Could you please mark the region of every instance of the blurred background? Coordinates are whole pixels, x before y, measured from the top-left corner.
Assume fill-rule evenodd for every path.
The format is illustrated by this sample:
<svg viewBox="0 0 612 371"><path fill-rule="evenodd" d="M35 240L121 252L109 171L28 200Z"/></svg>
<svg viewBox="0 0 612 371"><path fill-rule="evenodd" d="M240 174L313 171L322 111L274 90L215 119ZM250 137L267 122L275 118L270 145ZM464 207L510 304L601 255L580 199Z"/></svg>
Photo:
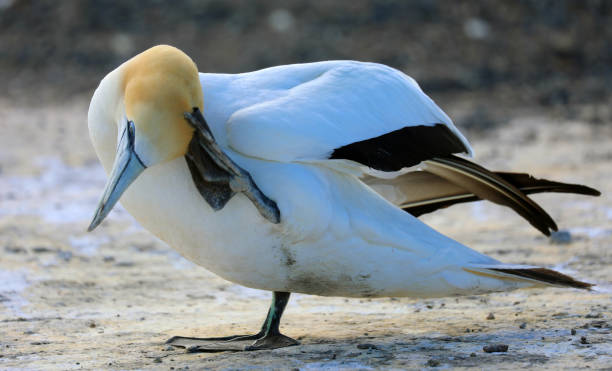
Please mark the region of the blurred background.
<svg viewBox="0 0 612 371"><path fill-rule="evenodd" d="M233 0L137 1L85 0L75 1L25 0L0 0L0 79L3 83L2 95L15 99L60 100L77 95L90 95L101 78L123 61L153 45L167 43L181 48L195 60L201 71L234 73L249 71L275 65L334 59L351 59L380 62L402 70L416 79L425 91L444 104L468 94L475 107L458 118L468 126L488 126L500 120L490 106L523 107L554 107L569 116L586 115L576 106L588 103L609 106L612 79L612 2L604 0L515 0L499 1L477 0L459 2L452 0L248 1ZM600 122L612 117L607 107L587 113L586 121ZM487 99L473 100L474 93L484 93Z"/></svg>
<svg viewBox="0 0 612 371"><path fill-rule="evenodd" d="M610 368L610 355L612 236L612 45L612 0L348 0L344 1L96 0L0 0L0 296L0 369L140 369L173 365L201 369L206 356L206 367L230 369L252 368L254 361L269 368L285 369L290 355L296 369L316 360L313 369L338 369L345 360L354 368L422 368L434 356L443 366L512 369L539 367L550 369ZM477 250L507 262L549 266L600 286L597 294L562 290L537 290L448 300L386 299L361 301L294 295L282 325L293 336L305 336L304 344L332 342L292 353L261 353L257 355L183 355L168 359L160 344L172 335L208 336L248 332L257 327L268 304L269 294L228 283L187 260L143 229L118 205L94 233L85 233L107 178L88 139L87 114L90 98L99 81L112 69L139 52L162 42L179 47L192 57L201 71L237 73L283 64L335 59L352 59L384 63L409 74L446 111L473 144L477 162L494 170L528 172L542 178L589 185L602 191L602 198L553 194L534 197L562 228L561 239L546 239L510 210L485 202L458 205L421 218L437 230ZM482 357L482 341L508 341L512 354L502 357ZM366 350L355 359L355 341L371 343L386 351L381 359ZM494 310L497 321L484 320ZM570 328L579 330L568 342Z"/></svg>

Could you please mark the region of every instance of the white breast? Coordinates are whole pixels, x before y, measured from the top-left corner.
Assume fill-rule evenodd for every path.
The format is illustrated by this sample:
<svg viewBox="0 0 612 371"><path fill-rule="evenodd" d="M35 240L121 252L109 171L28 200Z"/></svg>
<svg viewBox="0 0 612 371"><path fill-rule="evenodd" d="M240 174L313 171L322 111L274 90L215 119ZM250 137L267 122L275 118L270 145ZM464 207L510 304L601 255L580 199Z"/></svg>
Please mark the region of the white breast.
<svg viewBox="0 0 612 371"><path fill-rule="evenodd" d="M268 253L271 246L280 245L276 226L263 219L249 200L242 195L235 195L221 211L214 211L199 194L193 182L184 158L179 158L174 161L149 168L133 183L123 196L120 202L145 228L177 250L188 259L229 280L248 286L260 286L264 288L270 285L261 277L262 267L270 267L275 265L279 259Z"/></svg>

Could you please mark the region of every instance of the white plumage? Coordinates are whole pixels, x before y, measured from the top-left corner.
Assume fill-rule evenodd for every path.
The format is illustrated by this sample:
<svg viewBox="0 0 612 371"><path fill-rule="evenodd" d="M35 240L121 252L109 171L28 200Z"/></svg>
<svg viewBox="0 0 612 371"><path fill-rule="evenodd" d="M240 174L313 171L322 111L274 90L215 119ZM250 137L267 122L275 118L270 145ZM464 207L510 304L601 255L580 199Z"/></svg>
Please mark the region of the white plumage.
<svg viewBox="0 0 612 371"><path fill-rule="evenodd" d="M444 124L471 150L468 142L455 127L449 117L423 92L415 81L401 72L380 64L349 61L331 61L325 62L279 66L254 72L233 75L200 73L200 77L205 101L204 109L206 117L217 139L221 144L250 157L286 162L325 159L336 148L359 141L375 137L408 126Z"/></svg>
<svg viewBox="0 0 612 371"><path fill-rule="evenodd" d="M442 235L381 197L358 178L363 172L376 173L353 161L326 159L335 148L384 134L402 127L443 123L470 149L469 145L447 116L410 78L398 71L379 64L348 61L332 61L274 67L259 71L234 75L201 73L200 80L204 95L204 114L218 143L234 161L248 171L262 191L277 203L281 213L281 224L273 225L260 216L247 198L238 193L221 211L213 211L196 190L183 157L150 167L128 189L121 201L143 226L193 261L229 280L250 287L268 290L355 297L366 296L407 296L430 297L484 292L530 286L534 282L490 273L486 276L472 273L497 262ZM98 109L117 86L117 78L112 76L102 82L92 101L89 119L93 143L106 169L110 171L116 146L116 128L126 116L121 103L107 113Z"/></svg>
<svg viewBox="0 0 612 371"><path fill-rule="evenodd" d="M442 235L413 216L458 202L486 199L511 207L545 234L556 227L553 220L524 194L547 191L599 194L587 187L535 179L524 174L494 173L451 154L461 152L473 155L470 145L448 117L408 76L383 64L337 61L281 66L236 75L199 73L190 58L173 47L159 46L138 55L105 76L93 96L88 117L90 135L96 151L110 178L90 229L101 222L122 194L121 203L144 227L191 260L226 279L253 288L275 291L273 305L255 346L278 347L297 343L279 334L278 323L290 292L332 296L363 297L398 296L431 297L480 293L547 284L585 288L591 286L545 268L505 265ZM261 210L268 197L280 213L280 222ZM200 120L195 132L186 122L196 117ZM422 162L423 173L405 168ZM207 125L215 138L207 139ZM264 196L253 193L257 186Z"/></svg>

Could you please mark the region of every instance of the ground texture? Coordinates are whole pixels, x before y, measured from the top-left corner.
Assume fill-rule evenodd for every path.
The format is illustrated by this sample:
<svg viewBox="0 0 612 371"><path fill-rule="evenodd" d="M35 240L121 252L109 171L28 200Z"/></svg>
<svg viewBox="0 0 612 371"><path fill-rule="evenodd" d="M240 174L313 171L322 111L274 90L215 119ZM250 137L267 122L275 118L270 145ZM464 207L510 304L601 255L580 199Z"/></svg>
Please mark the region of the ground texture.
<svg viewBox="0 0 612 371"><path fill-rule="evenodd" d="M204 354L166 347L163 342L172 335L215 336L254 331L259 327L269 303L269 294L233 285L188 262L141 227L120 207L93 233L84 232L106 180L89 144L86 125L87 99L74 99L52 107L20 105L0 100L0 271L0 368L5 369L305 369L335 369L478 368L506 370L522 368L563 369L612 369L612 170L612 125L609 120L595 124L531 112L518 112L493 131L471 137L479 162L495 170L525 170L540 177L587 184L603 191L599 198L554 194L534 197L554 216L563 231L552 243L510 211L484 202L458 206L424 217L425 221L443 232L477 250L508 262L551 266L598 285L594 293L568 289L540 289L479 296L430 300L395 298L365 300L293 295L282 324L283 332L300 340L303 345L274 351ZM486 353L482 347L493 344L507 344L508 352ZM454 117L466 110L459 105L448 109Z"/></svg>

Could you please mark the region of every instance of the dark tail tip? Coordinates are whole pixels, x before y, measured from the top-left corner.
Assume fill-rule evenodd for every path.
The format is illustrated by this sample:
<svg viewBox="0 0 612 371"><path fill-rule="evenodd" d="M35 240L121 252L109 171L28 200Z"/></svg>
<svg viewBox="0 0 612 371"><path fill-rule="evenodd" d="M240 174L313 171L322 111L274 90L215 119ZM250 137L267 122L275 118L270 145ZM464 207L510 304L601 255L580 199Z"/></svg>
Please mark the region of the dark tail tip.
<svg viewBox="0 0 612 371"><path fill-rule="evenodd" d="M590 290L593 284L588 283L576 280L569 276L550 269L544 268L489 268L492 270L517 276L531 279L553 285L557 286L568 287Z"/></svg>

